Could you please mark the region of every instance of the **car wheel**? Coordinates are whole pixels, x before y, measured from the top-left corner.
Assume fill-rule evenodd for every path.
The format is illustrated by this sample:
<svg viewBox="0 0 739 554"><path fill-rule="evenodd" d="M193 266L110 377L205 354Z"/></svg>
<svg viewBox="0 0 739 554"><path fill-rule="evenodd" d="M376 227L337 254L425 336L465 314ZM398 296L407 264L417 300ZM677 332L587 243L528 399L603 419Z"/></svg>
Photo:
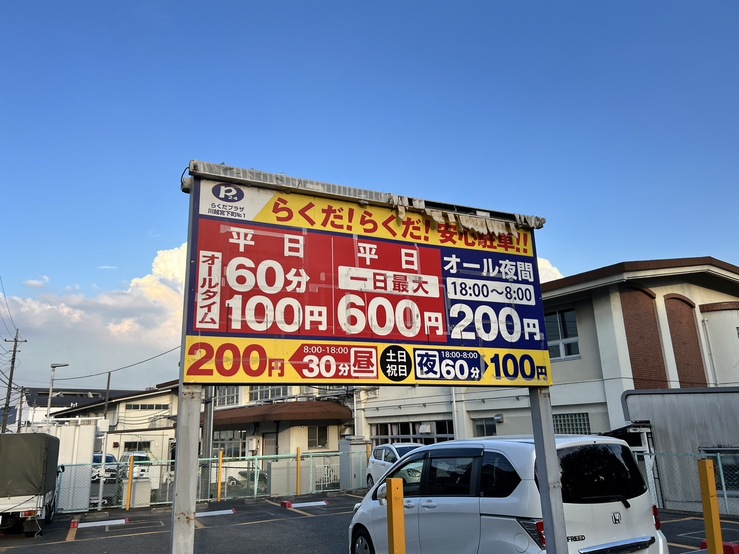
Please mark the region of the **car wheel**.
<svg viewBox="0 0 739 554"><path fill-rule="evenodd" d="M353 544L351 554L374 554L375 552L370 536L366 529L362 528L358 528L354 533Z"/></svg>
<svg viewBox="0 0 739 554"><path fill-rule="evenodd" d="M367 487L370 488L374 485L374 480L372 476L368 474L367 479Z"/></svg>

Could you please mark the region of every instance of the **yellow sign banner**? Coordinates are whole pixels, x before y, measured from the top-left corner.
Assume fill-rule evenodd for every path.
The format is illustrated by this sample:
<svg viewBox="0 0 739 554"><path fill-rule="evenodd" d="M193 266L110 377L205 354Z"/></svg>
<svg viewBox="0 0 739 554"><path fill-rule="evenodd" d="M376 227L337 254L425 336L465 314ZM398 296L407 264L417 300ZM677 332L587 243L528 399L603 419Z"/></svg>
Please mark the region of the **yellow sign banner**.
<svg viewBox="0 0 739 554"><path fill-rule="evenodd" d="M434 217L415 212L407 212L402 217L397 209L385 208L298 194L284 194L276 193L252 219L257 222L324 231L427 245L477 250L487 252L533 257L534 253L532 234L530 230L516 229L498 221L496 233L480 231L465 225L464 216L437 212ZM477 217L478 223L486 220L481 217Z"/></svg>
<svg viewBox="0 0 739 554"><path fill-rule="evenodd" d="M233 385L255 385L276 383L335 385L394 385L499 386L550 386L552 382L551 367L547 350L518 350L487 348L465 348L407 344L393 344L340 341L269 339L256 341L250 338L187 336L184 381L190 383Z"/></svg>

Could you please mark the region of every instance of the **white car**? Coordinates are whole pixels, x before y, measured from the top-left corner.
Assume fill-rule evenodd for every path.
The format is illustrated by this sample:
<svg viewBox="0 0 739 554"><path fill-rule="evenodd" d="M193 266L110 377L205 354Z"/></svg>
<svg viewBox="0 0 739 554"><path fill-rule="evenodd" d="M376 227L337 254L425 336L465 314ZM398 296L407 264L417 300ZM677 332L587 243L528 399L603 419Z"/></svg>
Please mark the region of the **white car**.
<svg viewBox="0 0 739 554"><path fill-rule="evenodd" d="M368 462L366 478L367 487L372 487L384 474L387 470L405 454L423 445L418 443L406 442L408 443L395 443L376 446L372 451Z"/></svg>
<svg viewBox="0 0 739 554"><path fill-rule="evenodd" d="M119 473L124 479L128 477L128 473L132 457L134 461L133 472L133 478L149 478L150 468L153 460L148 452L125 452L121 455L120 462L120 468Z"/></svg>
<svg viewBox="0 0 739 554"><path fill-rule="evenodd" d="M535 468L535 445L532 437L497 437L444 442L417 448L406 456L373 486L357 506L348 531L351 554L383 554L388 552L388 524L386 479L403 478L406 550L407 554L445 552L457 554L540 554L545 552L545 545L540 493ZM556 442L561 472L561 483L569 554L617 554L621 553L668 554L667 540L661 531L657 509L653 506L648 489L627 443L614 438L598 436L557 436ZM420 477L409 480L405 477L412 474Z"/></svg>
<svg viewBox="0 0 739 554"><path fill-rule="evenodd" d="M103 465L103 455L100 453L94 453L93 457L92 474L92 481L96 482L99 481L101 473L105 482L114 481L117 479L118 467L117 461L114 455L110 454L105 454L105 462Z"/></svg>

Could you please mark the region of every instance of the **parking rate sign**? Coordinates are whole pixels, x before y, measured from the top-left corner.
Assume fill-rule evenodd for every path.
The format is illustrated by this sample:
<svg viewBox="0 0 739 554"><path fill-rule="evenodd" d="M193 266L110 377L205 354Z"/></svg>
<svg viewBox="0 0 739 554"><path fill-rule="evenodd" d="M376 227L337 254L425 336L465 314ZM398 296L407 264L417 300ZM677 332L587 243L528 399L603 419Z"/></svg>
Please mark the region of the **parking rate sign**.
<svg viewBox="0 0 739 554"><path fill-rule="evenodd" d="M509 234L484 234L463 228L447 218L440 222L422 214L307 195L203 180L194 189L188 286L184 382L204 384L285 384L364 385L547 386L552 384L533 232L525 228Z"/></svg>

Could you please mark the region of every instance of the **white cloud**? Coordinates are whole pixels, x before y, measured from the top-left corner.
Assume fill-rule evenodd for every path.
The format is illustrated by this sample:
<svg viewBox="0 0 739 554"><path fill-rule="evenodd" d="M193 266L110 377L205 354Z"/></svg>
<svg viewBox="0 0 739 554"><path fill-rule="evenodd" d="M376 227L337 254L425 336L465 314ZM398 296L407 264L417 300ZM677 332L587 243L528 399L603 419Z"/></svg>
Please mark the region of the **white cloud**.
<svg viewBox="0 0 739 554"><path fill-rule="evenodd" d="M48 284L49 280L48 276L45 275L40 278L42 279L34 280L28 280L24 282L24 286L25 285L31 288L41 288Z"/></svg>
<svg viewBox="0 0 739 554"><path fill-rule="evenodd" d="M45 294L31 298L11 297L7 299L16 324L22 337L27 340L18 356L18 369L15 382L27 386L47 386L49 381L49 364L53 362L69 363L68 367L55 375L62 387L80 385L105 388L106 376L82 380L66 381L68 377L87 375L109 371L147 359L178 346L181 340L186 246L157 252L150 274L132 280L126 290L101 292L94 296L86 296L78 291L70 290L59 295ZM111 387L122 389L140 389L178 378L179 350L160 358L113 374Z"/></svg>
<svg viewBox="0 0 739 554"><path fill-rule="evenodd" d="M549 260L544 258L538 258L538 264L540 279L541 283L563 278L563 276L557 268L553 266Z"/></svg>

